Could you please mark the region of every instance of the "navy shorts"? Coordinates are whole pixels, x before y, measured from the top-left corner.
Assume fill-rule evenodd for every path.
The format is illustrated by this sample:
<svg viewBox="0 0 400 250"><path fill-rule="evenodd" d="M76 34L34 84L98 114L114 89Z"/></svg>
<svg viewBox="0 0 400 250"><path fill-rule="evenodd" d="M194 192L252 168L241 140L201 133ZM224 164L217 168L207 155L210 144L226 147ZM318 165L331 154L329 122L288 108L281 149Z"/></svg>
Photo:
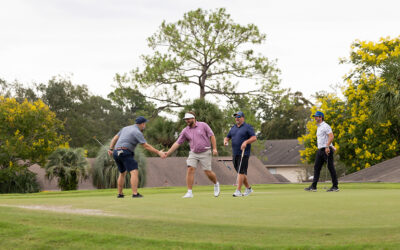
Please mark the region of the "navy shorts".
<svg viewBox="0 0 400 250"><path fill-rule="evenodd" d="M247 171L248 167L249 156L244 155L242 160L241 167L240 164L241 159L241 155L233 155L233 164L236 171L237 173L238 171L240 166L240 174L244 174L247 175Z"/></svg>
<svg viewBox="0 0 400 250"><path fill-rule="evenodd" d="M138 169L138 164L135 160L134 158L134 154L132 151L124 149L120 149L122 150L114 150L113 153L113 157L118 167L118 169L120 173L124 173L126 171L130 172L133 170Z"/></svg>

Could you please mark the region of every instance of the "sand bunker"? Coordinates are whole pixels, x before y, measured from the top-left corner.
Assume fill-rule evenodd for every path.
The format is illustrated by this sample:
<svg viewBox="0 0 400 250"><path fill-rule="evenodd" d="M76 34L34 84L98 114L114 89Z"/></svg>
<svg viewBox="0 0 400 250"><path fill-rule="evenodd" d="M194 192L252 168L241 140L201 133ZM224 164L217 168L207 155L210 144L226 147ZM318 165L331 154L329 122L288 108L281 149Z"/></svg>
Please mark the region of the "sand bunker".
<svg viewBox="0 0 400 250"><path fill-rule="evenodd" d="M63 213L86 215L108 216L114 216L113 214L105 213L104 211L95 209L81 209L73 208L70 206L53 206L33 205L7 205L3 204L5 205L0 205L1 206L10 207L14 207L33 210L48 211L62 213Z"/></svg>

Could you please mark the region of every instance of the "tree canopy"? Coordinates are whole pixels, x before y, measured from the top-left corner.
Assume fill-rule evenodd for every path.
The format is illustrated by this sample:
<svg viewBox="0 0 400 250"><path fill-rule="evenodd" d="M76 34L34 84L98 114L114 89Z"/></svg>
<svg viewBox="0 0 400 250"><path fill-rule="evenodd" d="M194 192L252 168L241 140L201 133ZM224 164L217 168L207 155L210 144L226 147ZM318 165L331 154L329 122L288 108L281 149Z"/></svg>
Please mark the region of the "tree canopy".
<svg viewBox="0 0 400 250"><path fill-rule="evenodd" d="M5 98L0 95L0 168L11 167L18 164L18 160L31 163L37 163L44 165L48 155L52 153L59 145L64 144L68 139L59 133L63 128L62 122L56 118L55 112L50 111L49 107L40 100L34 102L30 102L26 100L22 103L17 102L14 98Z"/></svg>
<svg viewBox="0 0 400 250"><path fill-rule="evenodd" d="M24 86L18 82L8 83L0 78L0 94L14 99L19 103L23 103L25 99L33 102L40 99L55 113L56 117L64 123L64 129L59 131L65 137L70 139L69 143L71 147L85 147L89 152L89 156L95 156L100 145L92 138L96 137L96 139L103 143L118 132L121 127L129 125L133 123L135 117L143 114L147 116L150 112L154 112L154 108L143 97L140 99L128 92L115 91L110 94L110 100L91 94L86 85L73 84L68 77L53 77L46 83L35 84L30 86ZM126 100L130 98L131 102Z"/></svg>
<svg viewBox="0 0 400 250"><path fill-rule="evenodd" d="M310 115L311 102L303 96L301 92L291 92L289 91L282 95L277 95L274 103L275 105L270 107L266 111L263 118L266 121L262 123L261 128L260 138L267 139L290 139L297 138L306 133L306 123L308 122Z"/></svg>
<svg viewBox="0 0 400 250"><path fill-rule="evenodd" d="M174 23L163 22L158 32L148 38L148 46L153 50L153 54L141 56L145 65L142 70L138 68L134 69L130 75L117 75L116 79L120 83L131 82L134 89L138 90L150 100L156 100L164 107L182 107L188 98L184 91L184 86L188 86L191 93L193 88L197 87L200 99L204 99L208 94L220 98L231 99L239 95L246 95L253 96L266 102L280 83L277 75L279 71L275 66L274 62L262 55L256 53L253 47L263 43L266 39L266 35L261 33L255 24L241 25L234 22L224 8L220 8L213 11L199 9L185 13L182 19Z"/></svg>
<svg viewBox="0 0 400 250"><path fill-rule="evenodd" d="M399 84L398 79L399 75L400 49L400 38L382 38L379 42L363 41L357 41L352 44L352 49L349 59L342 59L343 63L352 63L354 67L350 74L345 77L346 85L343 89L344 100L333 94L322 96L318 100L320 107L315 106L310 110L313 114L317 109L325 112L325 118L332 128L335 136L335 145L338 149L339 158L348 168L350 173L370 166L400 154L400 149L398 144L400 137L398 114L391 113L398 107ZM313 161L316 148L315 137L316 127L315 122L310 121L307 125L309 133L300 138L306 148L301 153L304 161Z"/></svg>
<svg viewBox="0 0 400 250"><path fill-rule="evenodd" d="M47 84L43 84L38 85L38 95L56 114L58 118L65 122L65 133L71 137L70 147L85 147L89 148L94 147L98 148L98 143L93 139L94 135L100 141L104 142L117 133L121 126L127 125L132 122L134 117L130 112L124 113L122 108L112 105L111 101L99 96L91 95L86 85L75 85L67 78L52 78Z"/></svg>

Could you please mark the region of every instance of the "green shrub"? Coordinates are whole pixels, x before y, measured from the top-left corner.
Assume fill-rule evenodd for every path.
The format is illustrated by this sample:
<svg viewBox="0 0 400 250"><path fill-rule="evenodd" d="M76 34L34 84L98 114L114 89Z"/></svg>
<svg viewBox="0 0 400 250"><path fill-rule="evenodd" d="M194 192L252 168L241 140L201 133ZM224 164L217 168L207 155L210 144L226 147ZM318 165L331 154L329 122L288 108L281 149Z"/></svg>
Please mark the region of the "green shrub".
<svg viewBox="0 0 400 250"><path fill-rule="evenodd" d="M56 177L58 180L58 186L63 190L76 190L78 187L79 178L87 179L88 177L87 172L88 164L87 160L84 155L84 150L81 148L74 149L66 148L59 148L50 155L48 159L48 163L45 165L46 173L46 177L50 180Z"/></svg>
<svg viewBox="0 0 400 250"><path fill-rule="evenodd" d="M12 167L2 168L0 170L0 193L31 193L40 191L39 185L36 180L36 174L29 171L26 167L17 165Z"/></svg>
<svg viewBox="0 0 400 250"><path fill-rule="evenodd" d="M144 136L147 142L157 149L167 151L173 145L177 138L175 137L180 134L177 128L177 124L169 119L161 117L157 117L151 120L147 125L144 131ZM144 152L146 156L153 157L157 155L146 150Z"/></svg>

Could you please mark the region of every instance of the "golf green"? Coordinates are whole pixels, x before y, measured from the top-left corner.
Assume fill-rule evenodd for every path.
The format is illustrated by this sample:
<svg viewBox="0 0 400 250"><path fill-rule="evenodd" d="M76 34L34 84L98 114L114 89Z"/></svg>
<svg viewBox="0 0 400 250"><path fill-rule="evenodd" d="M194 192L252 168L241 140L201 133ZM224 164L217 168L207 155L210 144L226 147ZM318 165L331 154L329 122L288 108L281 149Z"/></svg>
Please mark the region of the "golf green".
<svg viewBox="0 0 400 250"><path fill-rule="evenodd" d="M255 185L253 194L247 197L232 197L234 186L222 186L220 198L213 197L212 186L194 186L194 198L182 199L186 188L145 188L139 190L145 198L134 199L127 195L122 199L116 199L116 190L103 190L56 192L45 192L34 194L12 194L0 195L0 249L7 249L146 249L266 249L400 249L400 184L377 184L341 184L341 192L329 193L322 189L317 192L306 192L302 189L307 185L297 184ZM130 190L125 190L125 194L130 194Z"/></svg>

